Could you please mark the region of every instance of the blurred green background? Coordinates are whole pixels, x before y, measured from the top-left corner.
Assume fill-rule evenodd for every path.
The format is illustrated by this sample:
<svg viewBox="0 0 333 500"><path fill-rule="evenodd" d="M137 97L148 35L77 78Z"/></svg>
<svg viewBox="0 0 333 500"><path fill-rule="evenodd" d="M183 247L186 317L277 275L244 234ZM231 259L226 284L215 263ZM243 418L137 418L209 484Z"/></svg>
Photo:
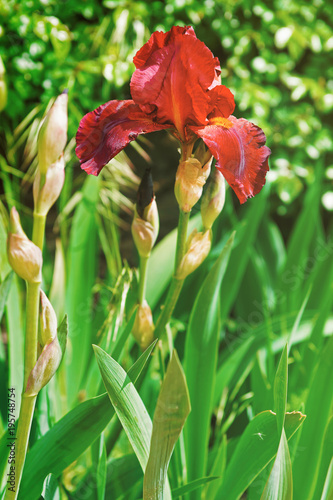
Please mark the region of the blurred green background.
<svg viewBox="0 0 333 500"><path fill-rule="evenodd" d="M78 0L0 0L0 53L3 63L0 67L0 79L5 80L8 90L7 101L2 89L0 144L1 174L7 198L22 199L22 184L28 191L35 167L35 140L39 122L50 99L65 88L69 88L69 153L67 157L67 191L61 196L64 207L73 193L73 177L78 189L84 180L73 151L75 134L80 120L84 114L111 99L130 98L129 81L134 68L132 58L154 30L168 30L173 24L194 26L196 33L221 61L223 83L235 93L236 116L250 119L265 130L268 145L272 149L271 170L268 178L272 186L271 211L273 217L277 218L285 236L292 221L300 210L307 186L317 179L322 181L322 211L325 224L333 208L332 110L333 106L333 31L332 27L333 5L322 0L307 1L279 0L273 1L229 0L168 0L164 1ZM176 169L177 156L167 142L166 154L160 159L162 175L157 168L153 170L154 177L162 183L171 161ZM165 142L166 133L139 142L156 163L160 162L152 143ZM139 155L131 157L141 175L140 160L146 158L140 145ZM13 191L13 177L20 178L20 193ZM173 173L164 190L172 189ZM130 184L131 174L128 170L126 185Z"/></svg>

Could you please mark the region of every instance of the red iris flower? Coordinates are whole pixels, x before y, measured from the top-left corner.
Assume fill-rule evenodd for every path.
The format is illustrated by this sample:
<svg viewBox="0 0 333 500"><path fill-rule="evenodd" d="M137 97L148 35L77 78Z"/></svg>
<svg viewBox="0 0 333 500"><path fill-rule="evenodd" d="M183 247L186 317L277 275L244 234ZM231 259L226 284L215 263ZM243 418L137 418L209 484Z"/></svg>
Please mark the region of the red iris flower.
<svg viewBox="0 0 333 500"><path fill-rule="evenodd" d="M76 137L77 144L76 153L81 162L81 166L87 173L97 175L105 165L139 134L143 134L168 128L180 141L183 151L190 150L197 138L202 138L217 162L216 166L222 173L242 203L259 192L264 184L270 150L265 144L266 138L264 133L260 128L244 119L238 119L232 116L235 107L234 98L230 90L221 83L219 62L203 42L197 39L192 27L181 27L175 26L168 33L154 32L147 43L139 50L134 58L136 68L131 80L131 90L132 100L110 101L84 116L80 124Z"/></svg>

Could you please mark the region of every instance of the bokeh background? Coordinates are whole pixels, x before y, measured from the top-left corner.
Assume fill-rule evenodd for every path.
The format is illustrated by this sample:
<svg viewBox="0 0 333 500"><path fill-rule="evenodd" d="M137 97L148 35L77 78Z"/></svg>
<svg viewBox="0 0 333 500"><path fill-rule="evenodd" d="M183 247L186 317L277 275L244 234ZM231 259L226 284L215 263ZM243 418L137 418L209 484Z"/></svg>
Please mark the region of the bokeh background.
<svg viewBox="0 0 333 500"><path fill-rule="evenodd" d="M293 221L301 208L308 186L314 182L321 182L321 205L323 225L328 226L333 206L332 112L333 106L333 31L332 27L333 5L323 0L306 1L282 0L270 1L186 0L147 1L121 0L24 0L0 0L0 74L1 82L0 149L1 175L6 199L21 203L24 210L29 210L30 188L36 166L36 136L40 121L50 100L65 88L69 88L69 144L67 150L66 187L60 200L60 212L67 206L67 214L76 206L72 195L82 186L85 179L74 153L74 138L80 119L84 114L110 99L125 99L130 97L129 82L134 69L133 56L154 30L168 30L173 25L192 25L200 38L221 61L223 83L235 93L236 117L245 117L264 129L272 154L268 179L271 186L270 209L286 240ZM171 194L177 162L177 152L168 135L163 132L141 138L113 163L113 168L104 172L107 188L101 196L102 203L114 202L121 210L118 222L126 231L128 227L125 211L129 213L135 196L136 175L141 176L147 163L151 162L160 207L162 236L177 224L177 208ZM129 242L127 250L131 259Z"/></svg>

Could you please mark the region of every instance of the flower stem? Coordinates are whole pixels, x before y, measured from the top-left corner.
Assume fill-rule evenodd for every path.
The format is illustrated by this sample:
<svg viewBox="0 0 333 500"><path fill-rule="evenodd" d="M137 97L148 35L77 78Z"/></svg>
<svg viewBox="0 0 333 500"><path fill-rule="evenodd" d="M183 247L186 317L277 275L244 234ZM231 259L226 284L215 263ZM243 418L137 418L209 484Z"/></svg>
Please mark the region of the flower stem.
<svg viewBox="0 0 333 500"><path fill-rule="evenodd" d="M165 328L171 317L183 285L184 280L176 279L177 271L185 252L187 237L187 232L190 213L180 210L178 226L177 244L175 262L175 269L171 284L168 293L165 304L158 319L154 333L156 338L158 338L164 334Z"/></svg>
<svg viewBox="0 0 333 500"><path fill-rule="evenodd" d="M40 291L40 283L31 283L27 282L26 309L26 324L25 347L24 370L24 381L19 419L17 431L16 452L15 487L13 492L7 488L4 500L16 500L18 494L24 466L28 445L30 432L36 400L37 396L27 397L25 394L28 378L37 361L38 326ZM32 240L42 251L44 240L46 216L34 211L33 234Z"/></svg>
<svg viewBox="0 0 333 500"><path fill-rule="evenodd" d="M25 351L24 382L19 420L17 432L16 450L15 481L14 491L6 490L5 500L15 500L17 497L22 476L28 444L31 426L36 400L36 396L30 397L25 396L25 392L29 375L37 360L38 321L39 305L40 283L27 283L26 314L26 328Z"/></svg>
<svg viewBox="0 0 333 500"><path fill-rule="evenodd" d="M139 282L138 299L140 305L142 305L145 299L146 288L147 268L148 261L149 257L140 257Z"/></svg>
<svg viewBox="0 0 333 500"><path fill-rule="evenodd" d="M43 249L44 238L45 230L46 216L44 215L39 214L38 212L34 212L33 217L34 217L33 226L33 235L32 240L42 251Z"/></svg>

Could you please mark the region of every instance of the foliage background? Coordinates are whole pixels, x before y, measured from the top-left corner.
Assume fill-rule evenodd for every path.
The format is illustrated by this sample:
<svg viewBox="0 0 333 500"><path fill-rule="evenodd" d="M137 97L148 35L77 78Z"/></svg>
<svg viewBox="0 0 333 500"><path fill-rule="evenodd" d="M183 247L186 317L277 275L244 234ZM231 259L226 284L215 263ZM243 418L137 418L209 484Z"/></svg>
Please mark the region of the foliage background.
<svg viewBox="0 0 333 500"><path fill-rule="evenodd" d="M221 61L223 83L235 93L236 115L252 120L265 130L272 153L270 178L275 196L272 208L275 216L291 220L300 208L300 201L308 185L325 170L325 179L322 191L324 208L333 210L332 121L329 116L333 108L333 78L332 55L333 46L332 5L322 0L297 2L292 0L276 1L223 1L206 0L130 1L106 0L100 3L94 0L76 1L29 0L23 2L0 0L0 54L5 65L8 88L8 104L0 119L9 134L15 130L14 140L20 139L26 128L16 129L27 115L35 109L39 101L38 113L43 112L49 100L65 88L69 88L69 137L74 137L80 118L87 112L110 99L130 98L129 81L134 68L132 61L133 55L155 29L168 30L174 24L193 24L197 34ZM26 158L26 150L16 146L3 154L9 165L27 168L32 157ZM75 169L75 177L79 174L74 156L66 170Z"/></svg>

